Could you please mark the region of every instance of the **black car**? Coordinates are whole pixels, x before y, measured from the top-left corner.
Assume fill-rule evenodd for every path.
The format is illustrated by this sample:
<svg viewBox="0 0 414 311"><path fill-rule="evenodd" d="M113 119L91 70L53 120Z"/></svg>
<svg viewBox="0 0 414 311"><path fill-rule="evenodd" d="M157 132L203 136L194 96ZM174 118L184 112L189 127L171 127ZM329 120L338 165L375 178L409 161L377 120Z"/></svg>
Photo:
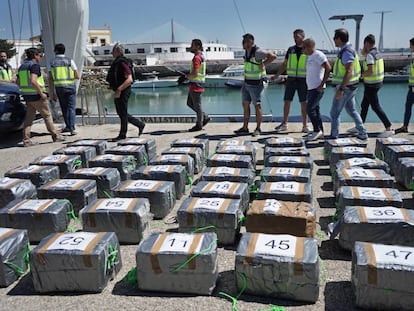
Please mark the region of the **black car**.
<svg viewBox="0 0 414 311"><path fill-rule="evenodd" d="M26 112L26 108L25 104L21 100L21 94L19 88L16 84L0 81L0 132L7 132L16 131L22 129Z"/></svg>

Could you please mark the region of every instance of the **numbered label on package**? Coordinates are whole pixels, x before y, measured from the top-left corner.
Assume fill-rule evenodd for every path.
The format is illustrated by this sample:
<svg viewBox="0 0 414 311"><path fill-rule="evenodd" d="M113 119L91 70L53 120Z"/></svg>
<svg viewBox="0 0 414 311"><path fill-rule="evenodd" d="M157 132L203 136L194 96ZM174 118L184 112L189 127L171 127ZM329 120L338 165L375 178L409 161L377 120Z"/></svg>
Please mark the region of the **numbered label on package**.
<svg viewBox="0 0 414 311"><path fill-rule="evenodd" d="M63 179L58 181L52 186L55 188L74 188L79 187L85 182L84 180L70 179Z"/></svg>
<svg viewBox="0 0 414 311"><path fill-rule="evenodd" d="M36 211L41 207L45 205L49 206L58 200L54 199L49 199L51 200L45 199L47 200L25 200L23 204L21 204L18 208L18 210L29 210Z"/></svg>
<svg viewBox="0 0 414 311"><path fill-rule="evenodd" d="M134 181L129 184L126 188L128 190L133 190L137 189L150 190L154 188L159 182L160 181L142 180L137 180L139 181Z"/></svg>
<svg viewBox="0 0 414 311"><path fill-rule="evenodd" d="M216 167L215 169L215 173L218 174L231 174L231 175L235 174L236 169L235 168L227 167Z"/></svg>
<svg viewBox="0 0 414 311"><path fill-rule="evenodd" d="M351 158L345 161L350 165L348 166L355 166L365 164L375 163L375 160L368 158Z"/></svg>
<svg viewBox="0 0 414 311"><path fill-rule="evenodd" d="M389 245L373 244L372 246L374 250L377 264L390 264L405 265L412 264L414 260L414 248L401 246Z"/></svg>
<svg viewBox="0 0 414 311"><path fill-rule="evenodd" d="M243 145L243 141L237 140L228 140L224 142L223 145Z"/></svg>
<svg viewBox="0 0 414 311"><path fill-rule="evenodd" d="M237 157L237 155L229 154L216 154L214 157L215 160L220 161L234 161Z"/></svg>
<svg viewBox="0 0 414 311"><path fill-rule="evenodd" d="M354 140L347 138L340 138L335 140L337 146L344 146L354 143Z"/></svg>
<svg viewBox="0 0 414 311"><path fill-rule="evenodd" d="M366 187L357 187L357 191L360 196L378 199L386 199L386 195L385 192L381 189Z"/></svg>
<svg viewBox="0 0 414 311"><path fill-rule="evenodd" d="M234 184L235 183L227 182L216 182L210 189L210 191L221 193L228 193L231 188Z"/></svg>
<svg viewBox="0 0 414 311"><path fill-rule="evenodd" d="M285 175L300 175L301 171L302 170L294 168L288 167L278 167L280 168L275 168L271 170L271 174ZM297 171L297 174L296 173Z"/></svg>
<svg viewBox="0 0 414 311"><path fill-rule="evenodd" d="M275 235L259 234L256 244L254 254L261 255L269 255L287 257L291 258L295 257L296 245L296 237L291 235Z"/></svg>
<svg viewBox="0 0 414 311"><path fill-rule="evenodd" d="M343 153L364 153L365 151L365 149L360 147L350 146L345 146L347 147L343 147L342 150Z"/></svg>
<svg viewBox="0 0 414 311"><path fill-rule="evenodd" d="M291 137L286 137L284 138L279 138L275 139L275 143L278 144L278 143L280 144L293 143L294 141L295 140Z"/></svg>
<svg viewBox="0 0 414 311"><path fill-rule="evenodd" d="M165 154L167 155L162 155L160 159L163 160L171 160L180 161L182 160L184 156L183 155L173 154Z"/></svg>
<svg viewBox="0 0 414 311"><path fill-rule="evenodd" d="M198 139L192 138L185 138L187 139L182 139L176 142L179 143L197 143L198 141Z"/></svg>
<svg viewBox="0 0 414 311"><path fill-rule="evenodd" d="M277 214L278 211L281 207L280 203L277 200L273 199L266 199L264 203L264 207L263 211L272 213Z"/></svg>
<svg viewBox="0 0 414 311"><path fill-rule="evenodd" d="M195 235L180 233L171 233L165 239L162 244L159 251L160 253L165 252L167 252L188 253L193 242L195 237ZM194 253L199 252L200 249L203 241L203 238L201 238L198 244L195 248ZM159 239L161 236L157 238Z"/></svg>
<svg viewBox="0 0 414 311"><path fill-rule="evenodd" d="M29 166L19 169L15 170L15 172L28 173L37 172L35 171L40 171L42 168L42 166L36 165L29 165Z"/></svg>
<svg viewBox="0 0 414 311"><path fill-rule="evenodd" d="M150 172L169 172L170 168L170 165L155 165L157 166L150 167Z"/></svg>
<svg viewBox="0 0 414 311"><path fill-rule="evenodd" d="M99 204L96 209L97 210L124 210L128 209L128 208L134 199L130 198L113 198L111 199L106 199L100 203Z"/></svg>
<svg viewBox="0 0 414 311"><path fill-rule="evenodd" d="M301 157L291 156L282 156L278 159L279 161L278 162L295 163L299 163L303 160L302 159Z"/></svg>
<svg viewBox="0 0 414 311"><path fill-rule="evenodd" d="M224 145L223 150L228 151L245 152L247 150L247 146L241 145Z"/></svg>
<svg viewBox="0 0 414 311"><path fill-rule="evenodd" d="M103 154L105 155L100 155L95 158L94 159L94 160L103 161L115 161L120 158L120 156L112 154Z"/></svg>
<svg viewBox="0 0 414 311"><path fill-rule="evenodd" d="M90 175L98 175L104 172L106 168L98 167L93 167L89 168L83 168L76 171L76 173L78 173Z"/></svg>
<svg viewBox="0 0 414 311"><path fill-rule="evenodd" d="M296 182L273 182L272 184L271 182L270 190L273 191L278 191L292 193L298 193L299 191L299 186L300 184Z"/></svg>
<svg viewBox="0 0 414 311"><path fill-rule="evenodd" d="M200 198L199 200L198 198L194 206L194 209L198 208L214 210L219 210L222 206L225 200L224 198Z"/></svg>
<svg viewBox="0 0 414 311"><path fill-rule="evenodd" d="M52 155L44 157L40 162L42 163L53 162L58 162L63 160L67 158L67 156L63 154L58 154L56 155Z"/></svg>
<svg viewBox="0 0 414 311"><path fill-rule="evenodd" d="M46 250L77 250L84 251L92 240L96 237L97 233L81 232L77 232L69 234L64 234L55 240Z"/></svg>
<svg viewBox="0 0 414 311"><path fill-rule="evenodd" d="M391 207L363 207L364 211L365 214L368 220L400 220L404 221L404 218L402 213L400 209L399 208Z"/></svg>
<svg viewBox="0 0 414 311"><path fill-rule="evenodd" d="M63 150L67 153L77 153L81 152L86 148L83 146L71 146L73 147L68 147Z"/></svg>
<svg viewBox="0 0 414 311"><path fill-rule="evenodd" d="M170 149L173 153L174 152L191 153L193 150L193 148L189 147L174 147Z"/></svg>
<svg viewBox="0 0 414 311"><path fill-rule="evenodd" d="M365 169L361 168L355 168L353 169L346 169L345 171L348 176L353 177L360 177L371 178L375 178L375 177L374 173L370 170Z"/></svg>

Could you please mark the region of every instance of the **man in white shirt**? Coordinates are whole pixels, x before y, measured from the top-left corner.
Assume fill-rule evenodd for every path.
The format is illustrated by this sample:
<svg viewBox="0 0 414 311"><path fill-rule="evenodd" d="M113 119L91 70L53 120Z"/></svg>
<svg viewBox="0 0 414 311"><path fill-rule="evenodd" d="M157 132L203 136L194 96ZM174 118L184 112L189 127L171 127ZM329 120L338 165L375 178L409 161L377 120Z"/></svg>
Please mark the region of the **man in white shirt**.
<svg viewBox="0 0 414 311"><path fill-rule="evenodd" d="M323 137L323 125L320 113L320 101L324 93L325 85L330 73L331 67L325 54L315 48L315 42L312 38L308 38L303 41L303 50L306 55L308 55L306 62L306 72L307 94L307 103L306 110L313 126L313 131L307 137L307 141L313 141Z"/></svg>

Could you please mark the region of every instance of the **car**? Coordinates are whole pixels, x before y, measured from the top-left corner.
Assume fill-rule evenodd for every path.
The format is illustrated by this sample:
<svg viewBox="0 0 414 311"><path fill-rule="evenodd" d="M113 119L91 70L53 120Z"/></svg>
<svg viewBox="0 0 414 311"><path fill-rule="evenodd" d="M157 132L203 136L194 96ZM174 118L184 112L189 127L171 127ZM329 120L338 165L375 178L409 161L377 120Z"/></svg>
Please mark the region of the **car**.
<svg viewBox="0 0 414 311"><path fill-rule="evenodd" d="M26 106L21 99L21 95L19 87L16 84L2 81L0 83L0 132L4 133L7 132L11 132L19 130L23 128L26 111Z"/></svg>

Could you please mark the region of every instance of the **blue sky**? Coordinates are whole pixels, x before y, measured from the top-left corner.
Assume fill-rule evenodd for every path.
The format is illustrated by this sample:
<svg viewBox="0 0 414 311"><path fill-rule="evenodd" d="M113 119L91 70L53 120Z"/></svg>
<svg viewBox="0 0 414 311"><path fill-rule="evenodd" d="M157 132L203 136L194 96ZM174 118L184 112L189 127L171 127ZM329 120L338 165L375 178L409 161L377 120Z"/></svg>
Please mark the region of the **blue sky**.
<svg viewBox="0 0 414 311"><path fill-rule="evenodd" d="M244 0L205 0L201 1L187 0L89 0L90 14L90 27L102 27L107 24L111 27L114 41L135 42L166 41L170 40L170 20L175 19L175 41L189 41L196 36L205 41L219 41L232 46L240 47L241 37L245 31L255 34L257 45L264 48L286 48L293 44L292 31L297 28L303 28L307 36L314 37L319 48L331 49L333 33L336 28L343 27L350 31L350 42L355 43L355 20L328 20L332 15L364 14L361 26L361 41L366 34L374 33L379 41L380 21L381 14L373 14L377 11L393 11L384 15L384 47L394 48L399 47L408 47L408 40L414 36L414 20L412 16L414 9L414 0L372 0L368 1L354 0L341 1L325 0L297 0L293 1L265 0L258 1ZM40 33L39 20L36 0L12 0L13 18L16 38L27 38L31 35L28 10L28 1L32 10L33 30L34 34ZM0 13L0 38L12 38L10 20L7 0L1 0L2 6Z"/></svg>

